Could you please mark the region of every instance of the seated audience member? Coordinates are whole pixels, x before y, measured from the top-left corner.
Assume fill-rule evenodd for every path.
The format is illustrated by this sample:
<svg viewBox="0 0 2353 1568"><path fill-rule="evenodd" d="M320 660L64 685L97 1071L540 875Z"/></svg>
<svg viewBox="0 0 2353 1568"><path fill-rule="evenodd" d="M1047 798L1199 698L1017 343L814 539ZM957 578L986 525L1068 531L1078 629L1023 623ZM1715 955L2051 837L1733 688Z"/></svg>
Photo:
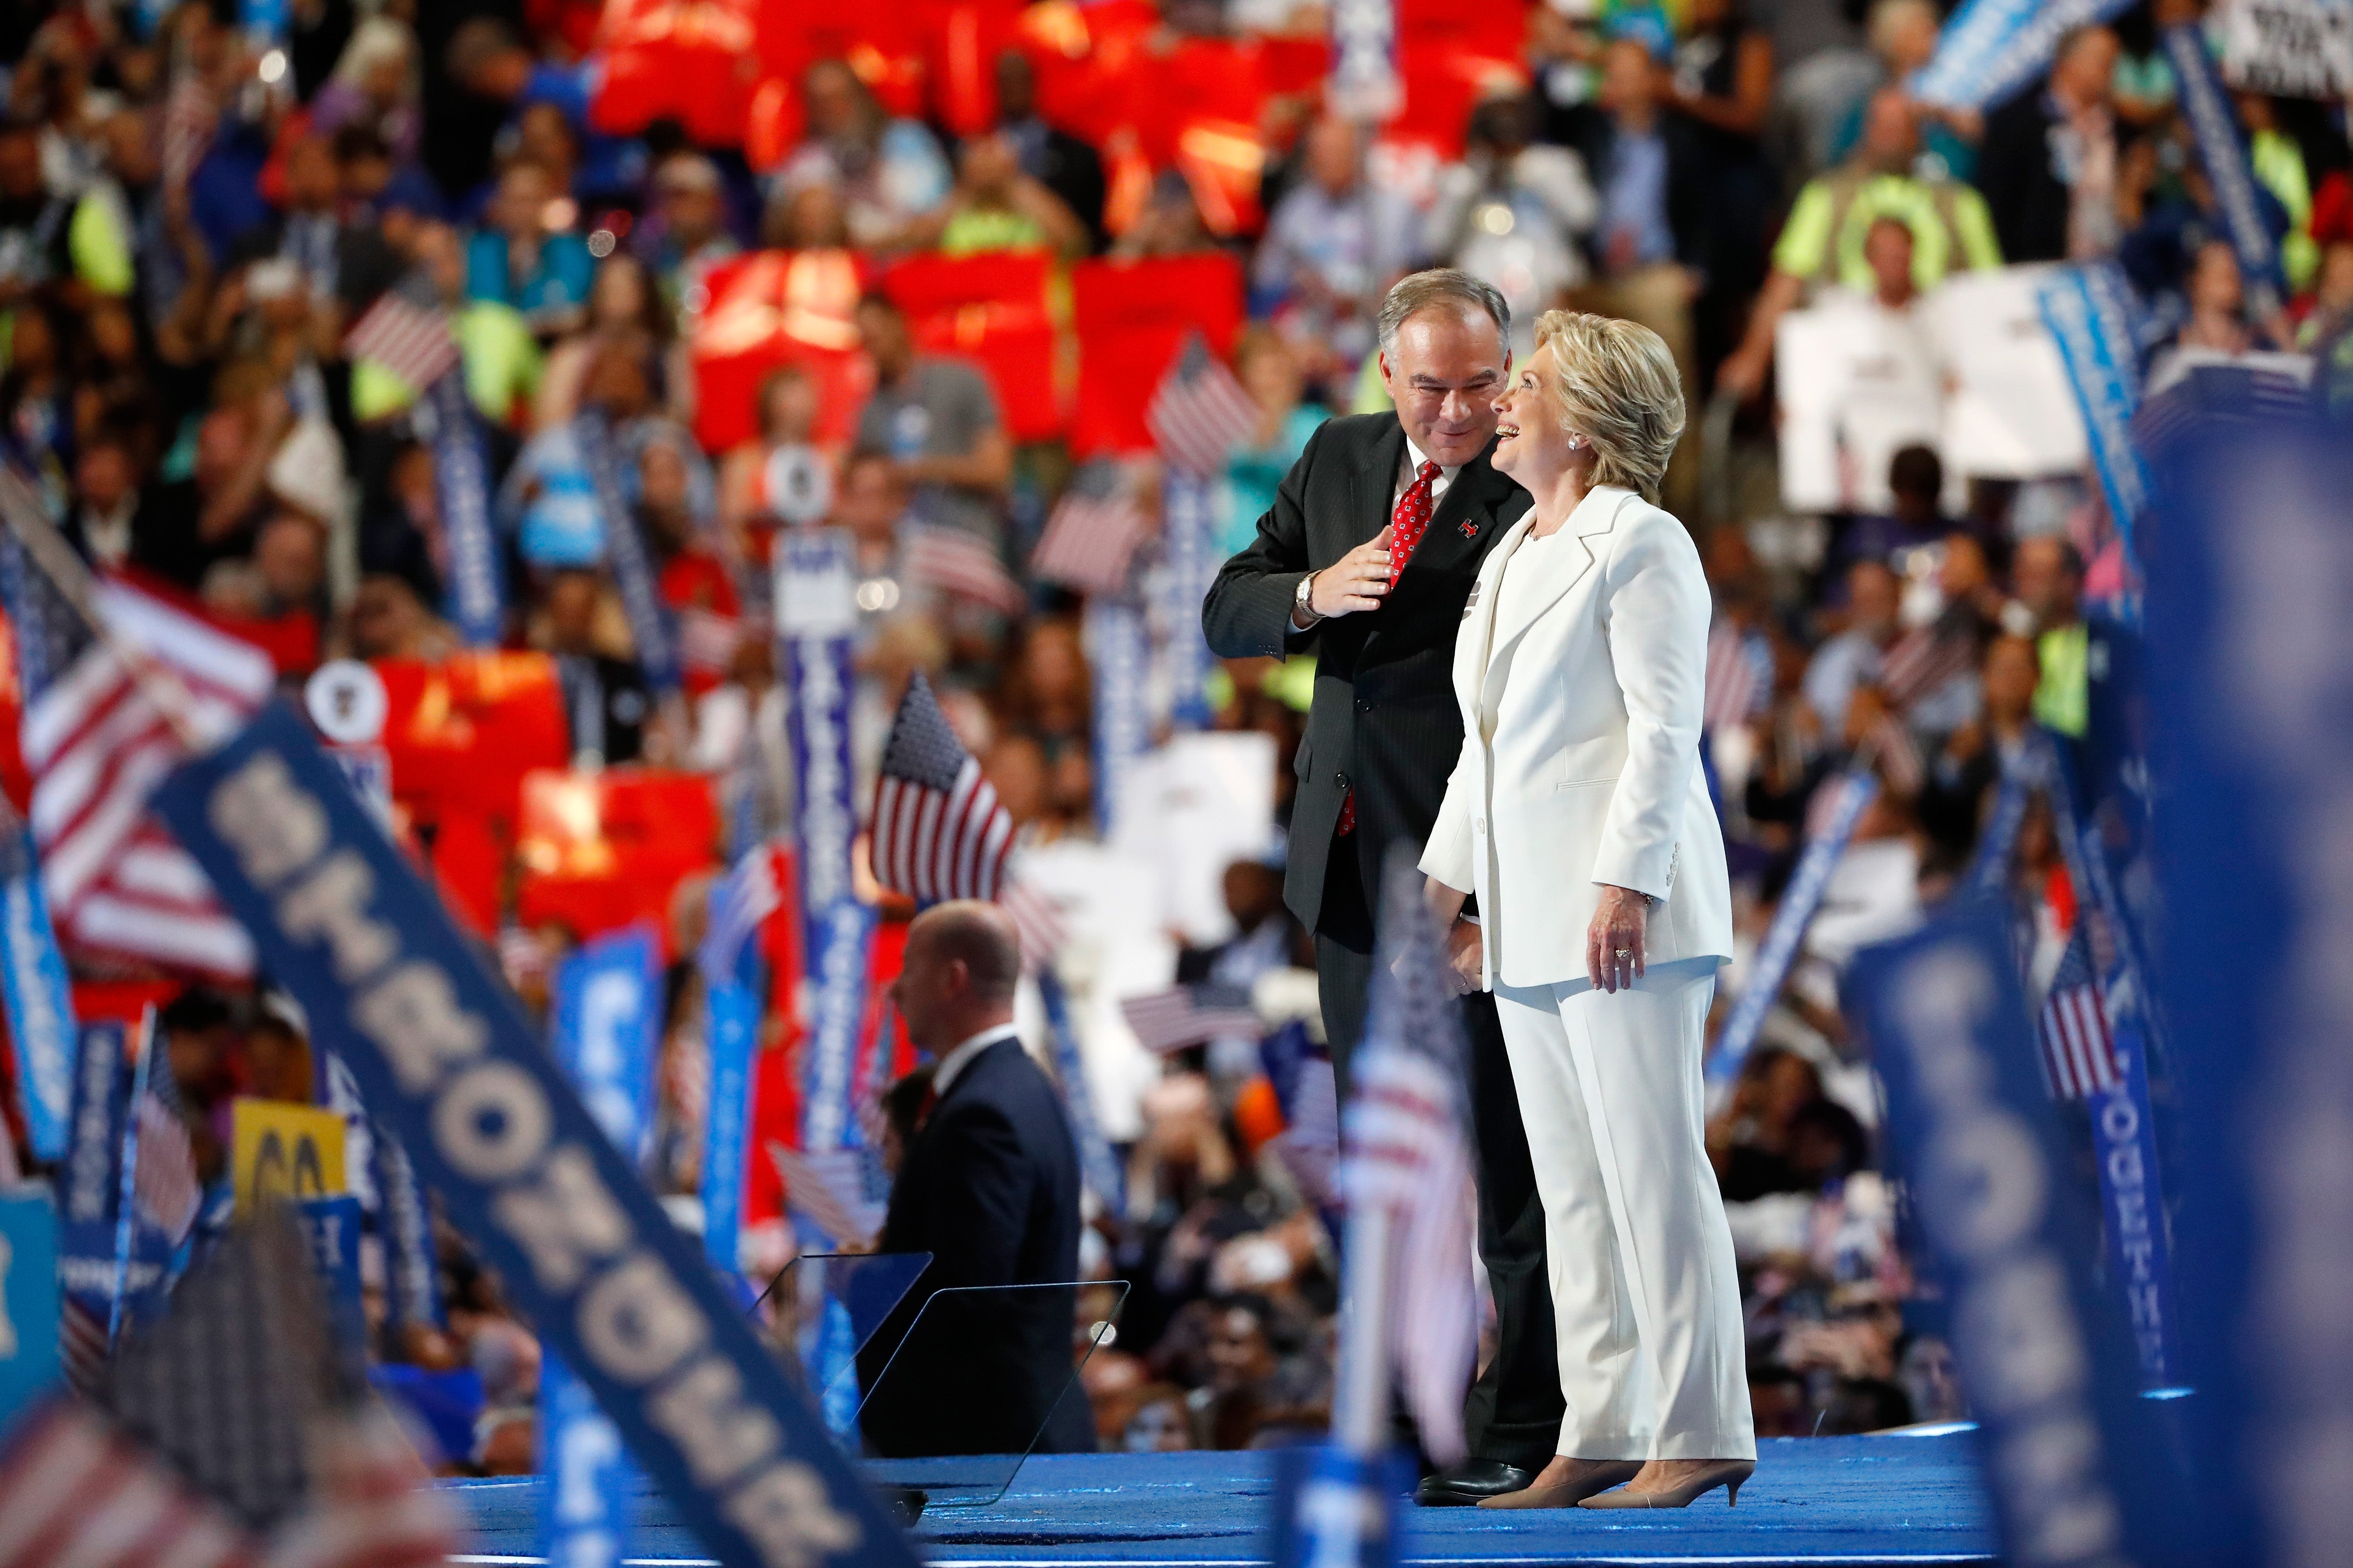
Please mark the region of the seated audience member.
<svg viewBox="0 0 2353 1568"><path fill-rule="evenodd" d="M1741 346L1719 369L1718 384L1748 399L1760 390L1770 364L1778 319L1820 288L1838 283L1859 293L1875 293L1875 280L1864 247L1873 224L1883 216L1901 222L1912 232L1914 283L1925 293L1953 271L1998 267L2004 259L1983 199L1976 190L1943 175L1923 176L1913 168L1919 150L1915 111L1901 89L1888 87L1871 99L1862 142L1844 166L1810 180L1800 191L1773 250L1771 269Z"/></svg>
<svg viewBox="0 0 2353 1568"><path fill-rule="evenodd" d="M944 204L909 223L905 234L910 246L933 247L950 257L1004 250L1044 250L1065 261L1086 256L1092 242L1085 226L1054 193L1023 170L1014 140L1004 132L989 132L966 139L959 150L956 180Z"/></svg>
<svg viewBox="0 0 2353 1568"><path fill-rule="evenodd" d="M562 198L552 173L539 163L518 159L508 164L484 213L485 226L470 237L467 251L467 292L470 299L504 304L521 312L535 331L549 337L571 328L579 319L589 291L596 265L584 241L555 217L577 210L568 196Z"/></svg>
<svg viewBox="0 0 2353 1568"><path fill-rule="evenodd" d="M1820 645L1805 670L1804 694L1824 734L1836 738L1848 729L1848 706L1857 688L1878 680L1883 656L1898 633L1899 586L1894 574L1880 560L1857 561L1848 571L1844 629Z"/></svg>
<svg viewBox="0 0 2353 1568"><path fill-rule="evenodd" d="M1087 230L1090 252L1102 250L1107 237L1103 224L1106 184L1101 155L1089 142L1049 124L1037 111L1035 68L1021 49L1008 48L1000 54L994 67L998 132L1010 140L1022 172L1057 196Z"/></svg>
<svg viewBox="0 0 2353 1568"><path fill-rule="evenodd" d="M880 1251L933 1253L933 1264L859 1355L860 1380L868 1395L859 1421L869 1446L884 1456L1029 1451L1092 1451L1096 1436L1084 1399L1062 1397L1072 1380L1071 1289L1063 1288L941 1298L938 1292L974 1287L1064 1286L1079 1278L1080 1190L1076 1148L1059 1091L1023 1050L1012 1019L1021 955L1011 919L996 906L965 901L939 904L915 918L892 997L912 1042L935 1062L932 1104L895 1179Z"/></svg>
<svg viewBox="0 0 2353 1568"><path fill-rule="evenodd" d="M895 304L878 293L860 301L856 314L860 340L875 365L875 391L860 415L855 450L888 457L902 482L912 489L912 504L923 522L961 529L995 544L1001 541L1001 502L1012 477L1013 447L986 377L965 362L916 353L905 317Z"/></svg>
<svg viewBox="0 0 2353 1568"><path fill-rule="evenodd" d="M935 208L949 194L951 173L935 140L919 121L892 118L849 64L839 59L820 59L810 66L802 79L808 138L778 172L774 189L788 194L809 184L829 185L840 197L849 243L861 248L895 249L906 242L907 225Z"/></svg>

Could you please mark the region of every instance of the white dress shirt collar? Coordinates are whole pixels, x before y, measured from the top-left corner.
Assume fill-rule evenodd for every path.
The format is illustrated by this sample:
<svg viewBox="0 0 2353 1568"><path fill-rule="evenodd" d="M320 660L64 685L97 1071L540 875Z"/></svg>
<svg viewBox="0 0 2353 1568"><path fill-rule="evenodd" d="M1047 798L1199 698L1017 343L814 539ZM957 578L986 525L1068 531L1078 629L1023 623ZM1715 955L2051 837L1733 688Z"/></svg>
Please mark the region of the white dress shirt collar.
<svg viewBox="0 0 2353 1568"><path fill-rule="evenodd" d="M990 1027L962 1041L941 1058L935 1068L932 1086L934 1098L944 1098L953 1084L977 1055L1001 1039L1018 1037L1018 1029L1010 1022Z"/></svg>
<svg viewBox="0 0 2353 1568"><path fill-rule="evenodd" d="M1399 471L1393 487L1392 509L1411 483L1423 463L1430 460L1427 456L1408 435ZM1447 468L1441 466L1440 470L1431 486L1433 506L1444 495L1460 470L1460 467Z"/></svg>

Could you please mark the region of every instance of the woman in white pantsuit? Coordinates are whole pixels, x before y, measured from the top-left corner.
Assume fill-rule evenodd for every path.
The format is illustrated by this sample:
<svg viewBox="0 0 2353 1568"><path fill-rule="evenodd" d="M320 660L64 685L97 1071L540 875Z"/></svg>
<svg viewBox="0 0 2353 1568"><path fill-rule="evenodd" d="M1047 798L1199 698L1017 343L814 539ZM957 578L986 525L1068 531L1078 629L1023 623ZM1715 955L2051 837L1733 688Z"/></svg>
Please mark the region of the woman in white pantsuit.
<svg viewBox="0 0 2353 1568"><path fill-rule="evenodd" d="M1736 1495L1755 1462L1733 1242L1703 1141L1702 1037L1717 968L1732 952L1727 867L1697 755L1710 601L1697 552L1682 524L1651 502L1685 419L1673 358L1655 332L1631 322L1555 310L1536 321L1537 348L1502 397L1494 465L1531 492L1535 506L1491 551L1469 601L1452 666L1466 740L1422 862L1433 911L1451 927L1458 983L1494 992L1545 1212L1566 1414L1554 1460L1530 1487L1484 1507L1680 1507L1719 1484ZM1482 923L1457 919L1473 891Z"/></svg>

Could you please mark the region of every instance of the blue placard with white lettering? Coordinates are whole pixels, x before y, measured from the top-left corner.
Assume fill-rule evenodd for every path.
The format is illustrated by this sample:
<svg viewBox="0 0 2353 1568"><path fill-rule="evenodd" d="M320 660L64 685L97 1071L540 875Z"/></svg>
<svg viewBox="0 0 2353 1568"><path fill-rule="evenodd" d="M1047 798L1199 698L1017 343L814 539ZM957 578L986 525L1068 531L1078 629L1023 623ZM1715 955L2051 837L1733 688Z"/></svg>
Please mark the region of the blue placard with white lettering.
<svg viewBox="0 0 2353 1568"><path fill-rule="evenodd" d="M651 1114L653 1064L659 1025L661 983L654 935L643 924L592 940L565 959L554 982L556 1055L607 1140L634 1160L641 1158Z"/></svg>
<svg viewBox="0 0 2353 1568"><path fill-rule="evenodd" d="M2037 289L2038 308L2057 348L2085 427L2090 448L2112 519L2130 549L2133 530L2148 500L2149 477L2131 426L2140 397L2138 369L2126 300L2130 286L2114 262L2057 268Z"/></svg>
<svg viewBox="0 0 2353 1568"><path fill-rule="evenodd" d="M1095 806L1098 829L1107 837L1117 829L1128 781L1151 745L1146 690L1147 630L1142 608L1132 600L1091 595L1084 609L1083 635L1093 677Z"/></svg>
<svg viewBox="0 0 2353 1568"><path fill-rule="evenodd" d="M752 1068L760 1015L759 1000L747 985L732 979L706 990L706 1036L710 1058L710 1081L701 1178L705 1253L713 1267L730 1274L739 1271L743 1203L746 1177Z"/></svg>
<svg viewBox="0 0 2353 1568"><path fill-rule="evenodd" d="M1869 772L1852 771L1822 786L1842 790L1818 835L1807 843L1785 890L1752 970L1704 1067L1711 1082L1728 1083L1736 1078L1796 958L1805 931L1819 908L1831 875L1858 826L1862 813L1878 793L1878 780Z"/></svg>
<svg viewBox="0 0 2353 1568"><path fill-rule="evenodd" d="M858 823L849 742L849 703L854 686L852 637L856 623L850 539L841 530L794 530L776 540L774 587L781 660L788 697L787 732L794 759L803 919L813 947L825 912L835 901L853 897L852 856Z"/></svg>
<svg viewBox="0 0 2353 1568"><path fill-rule="evenodd" d="M851 899L838 900L812 921L807 968L816 996L805 1053L802 1148L813 1152L839 1149L855 1131L856 1058L864 1017L870 945L876 917L872 909Z"/></svg>
<svg viewBox="0 0 2353 1568"><path fill-rule="evenodd" d="M1942 28L1934 55L1908 83L1912 96L1922 102L1973 110L1990 110L2045 73L2065 35L2126 10L2131 0L1965 0Z"/></svg>
<svg viewBox="0 0 2353 1568"><path fill-rule="evenodd" d="M1171 464L1163 481L1162 560L1156 580L1171 699L1170 721L1178 731L1205 729L1211 720L1207 681L1217 666L1202 631L1202 605L1222 562L1216 546L1219 491L1216 483Z"/></svg>
<svg viewBox="0 0 2353 1568"><path fill-rule="evenodd" d="M554 979L555 1054L610 1144L639 1160L649 1127L653 1041L658 1024L659 978L651 931L637 927L589 942L565 962ZM594 1470L600 1481L593 1488L554 1486L543 1491L541 1547L547 1561L575 1568L619 1568L628 1542L628 1505L636 1489L617 1430L557 1355L543 1359L539 1433L542 1474L559 1477Z"/></svg>
<svg viewBox="0 0 2353 1568"><path fill-rule="evenodd" d="M339 1345L355 1373L364 1376L366 1322L362 1284L360 1241L364 1221L360 1198L345 1194L297 1199L291 1205L328 1305Z"/></svg>
<svg viewBox="0 0 2353 1568"><path fill-rule="evenodd" d="M573 426L575 442L591 481L605 524L606 555L630 632L637 662L649 688L665 697L681 689L681 676L673 616L659 594L656 574L620 476L613 430L602 413L591 409L575 416Z"/></svg>
<svg viewBox="0 0 2353 1568"><path fill-rule="evenodd" d="M34 1156L46 1163L61 1159L66 1150L77 1030L67 971L47 911L29 829L19 825L13 831L0 830L0 992L4 992L10 1037L16 1052L29 1142Z"/></svg>
<svg viewBox="0 0 2353 1568"><path fill-rule="evenodd" d="M2228 90L2207 47L2204 26L2194 20L2165 28L2159 39L2175 79L2179 108L2189 128L2242 272L2246 299L2255 321L2261 321L2280 307L2283 279L2278 247L2262 204L2246 140Z"/></svg>
<svg viewBox="0 0 2353 1568"><path fill-rule="evenodd" d="M442 610L469 647L496 647L503 638L506 605L500 542L493 520L488 458L460 367L444 374L427 394L435 422L432 442L434 470L448 563Z"/></svg>
<svg viewBox="0 0 2353 1568"><path fill-rule="evenodd" d="M2353 1332L2353 1293L2341 1283L2352 1209L2353 1053L2347 1050L2346 984L2353 924L2343 844L2353 763L2353 619L2345 613L2345 584L2353 581L2353 448L2340 426L2277 417L2260 426L2214 419L2188 426L2162 454L2147 602L2147 700L2158 895L2164 915L2149 928L2166 951L2152 965L2163 1005L2179 1204L2172 1234L2180 1306L2180 1381L2196 1388L2184 1436L2200 1479L2200 1540L2210 1562L2290 1563L2342 1554L2340 1462L2325 1435L2353 1429L2353 1391L2342 1374Z"/></svg>
<svg viewBox="0 0 2353 1568"><path fill-rule="evenodd" d="M115 1327L128 1310L132 1322L159 1300L173 1251L160 1231L139 1221L122 1204L134 1077L122 1025L109 1021L84 1027L76 1057L68 1148L59 1180L58 1271L63 1289L100 1324Z"/></svg>
<svg viewBox="0 0 2353 1568"><path fill-rule="evenodd" d="M253 935L263 965L298 997L316 1035L351 1066L371 1107L399 1134L419 1171L547 1342L587 1385L710 1552L728 1568L818 1568L828 1563L914 1566L912 1548L728 1298L693 1241L675 1230L628 1161L606 1139L511 998L411 865L375 826L297 715L279 702L217 752L183 765L156 794L154 806Z"/></svg>
<svg viewBox="0 0 2353 1568"><path fill-rule="evenodd" d="M58 1380L60 1371L58 1216L47 1192L36 1190L0 1195L0 1430L24 1407L44 1394Z"/></svg>
<svg viewBox="0 0 2353 1568"><path fill-rule="evenodd" d="M2095 1250L2091 1216L2078 1196L2055 1113L2041 1078L2003 908L1972 900L1908 938L1864 951L1855 959L1849 984L1887 1095L1886 1144L1949 1302L1953 1353L1969 1401L2008 1561L2093 1567L2142 1560L2164 1531L2168 1487L2144 1434L2147 1413L2111 1300L2097 1289L2087 1266Z"/></svg>

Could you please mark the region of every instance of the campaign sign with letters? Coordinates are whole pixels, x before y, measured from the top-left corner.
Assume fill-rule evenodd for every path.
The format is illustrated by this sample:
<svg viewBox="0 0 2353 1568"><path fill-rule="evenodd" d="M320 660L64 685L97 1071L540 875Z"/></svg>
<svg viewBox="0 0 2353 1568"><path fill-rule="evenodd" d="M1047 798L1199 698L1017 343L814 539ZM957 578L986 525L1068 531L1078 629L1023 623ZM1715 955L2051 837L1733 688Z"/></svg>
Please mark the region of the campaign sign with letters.
<svg viewBox="0 0 2353 1568"><path fill-rule="evenodd" d="M1398 23L1394 0L1338 0L1330 9L1332 67L1327 90L1334 111L1357 122L1377 123L1388 118L1402 102L1403 89L1396 60Z"/></svg>
<svg viewBox="0 0 2353 1568"><path fill-rule="evenodd" d="M2221 21L2224 70L2232 88L2274 95L2337 101L2353 93L2353 6L2345 0L2224 0L2214 11Z"/></svg>
<svg viewBox="0 0 2353 1568"><path fill-rule="evenodd" d="M844 530L786 531L776 539L775 590L782 668L789 700L787 727L795 764L796 804L799 817L802 902L810 951L814 951L828 905L853 896L851 860L858 822L849 743L849 704L854 687L851 638L857 626L850 540Z"/></svg>
<svg viewBox="0 0 2353 1568"><path fill-rule="evenodd" d="M367 1097L545 1341L586 1384L712 1556L730 1568L818 1568L831 1562L914 1568L914 1552L734 1306L692 1240L676 1231L628 1162L602 1133L511 998L408 861L383 837L291 710L275 704L219 751L183 765L156 794L154 806L253 934L262 962L300 1000L317 1037L349 1063Z"/></svg>
<svg viewBox="0 0 2353 1568"><path fill-rule="evenodd" d="M2204 28L2195 21L2165 27L2159 40L2175 77L2178 103L2209 180L2227 233L2239 261L2250 310L2258 321L2278 308L2282 283L2279 252L2262 205L2247 145L2238 118L2206 45Z"/></svg>
<svg viewBox="0 0 2353 1568"><path fill-rule="evenodd" d="M1083 638L1094 678L1094 781L1097 820L1106 834L1116 833L1127 801L1128 786L1135 764L1150 749L1146 692L1147 635L1143 609L1131 600L1090 595L1083 614Z"/></svg>
<svg viewBox="0 0 2353 1568"><path fill-rule="evenodd" d="M742 1268L739 1250L747 1162L753 1056L760 1017L759 999L747 985L733 979L706 989L706 1036L711 1065L701 1180L705 1253L714 1268L732 1274Z"/></svg>
<svg viewBox="0 0 2353 1568"><path fill-rule="evenodd" d="M460 368L443 374L427 395L433 416L432 455L448 574L442 610L469 647L497 647L503 635L506 605L500 547L492 518L489 464Z"/></svg>
<svg viewBox="0 0 2353 1568"><path fill-rule="evenodd" d="M636 661L647 682L658 695L667 696L681 689L681 670L671 612L660 597L656 573L621 479L612 431L603 414L593 410L576 416L571 427L605 522L606 553L630 633Z"/></svg>
<svg viewBox="0 0 2353 1568"><path fill-rule="evenodd" d="M59 1178L58 1273L62 1288L101 1323L117 1324L127 1309L134 1323L159 1299L173 1249L159 1229L138 1222L121 1203L134 1070L126 1048L126 1031L119 1022L104 1022L83 1028L76 1058L67 1152ZM122 1218L132 1218L128 1258L121 1251Z"/></svg>
<svg viewBox="0 0 2353 1568"><path fill-rule="evenodd" d="M633 1160L642 1157L644 1139L650 1121L653 1069L661 996L659 960L651 928L641 924L590 941L565 961L554 980L555 1039L558 1055L593 1117L613 1142Z"/></svg>
<svg viewBox="0 0 2353 1568"><path fill-rule="evenodd" d="M650 1122L653 1035L658 1027L659 974L651 931L638 926L589 942L565 962L555 978L554 1051L611 1146L639 1161ZM555 1354L543 1362L539 1433L541 1474L560 1478L542 1494L542 1550L550 1563L574 1568L619 1568L627 1541L628 1509L635 1489L618 1431ZM594 1486L564 1486L561 1478L593 1477Z"/></svg>
<svg viewBox="0 0 2353 1568"><path fill-rule="evenodd" d="M808 952L815 1002L806 1045L802 1148L814 1153L840 1148L855 1127L855 1066L864 1016L865 987L875 911L854 899L839 899L813 917Z"/></svg>
<svg viewBox="0 0 2353 1568"><path fill-rule="evenodd" d="M299 1199L339 1194L346 1191L344 1121L334 1110L240 1097L232 1101L232 1184L237 1215L248 1215L259 1201Z"/></svg>
<svg viewBox="0 0 2353 1568"><path fill-rule="evenodd" d="M1207 682L1216 665L1202 631L1202 605L1222 561L1215 544L1218 526L1218 486L1171 463L1163 482L1162 559L1155 579L1170 692L1170 719L1176 731L1207 729L1210 719Z"/></svg>
<svg viewBox="0 0 2353 1568"><path fill-rule="evenodd" d="M1878 793L1878 780L1868 772L1851 772L1831 786L1844 790L1818 835L1807 844L1791 876L1753 967L1705 1064L1705 1076L1712 1085L1735 1081L1798 953L1804 933L1820 906L1832 873L1859 825L1863 811Z"/></svg>
<svg viewBox="0 0 2353 1568"><path fill-rule="evenodd" d="M17 823L13 831L0 829L0 992L4 992L9 1035L16 1058L21 1098L32 1153L39 1160L51 1163L62 1158L67 1145L76 1030L68 975L48 914L29 827Z"/></svg>
<svg viewBox="0 0 2353 1568"><path fill-rule="evenodd" d="M2099 22L2127 8L2130 0L1964 0L1943 27L1931 61L1914 75L1909 85L1912 96L1920 101L1947 108L1982 110L1994 108L2045 72L2062 39L2073 30Z"/></svg>
<svg viewBox="0 0 2353 1568"><path fill-rule="evenodd" d="M2151 967L2161 994L2174 1112L2175 1277L2181 1296L2179 1381L2199 1391L2184 1405L2190 1462L2200 1477L2208 1562L2322 1562L2344 1552L2341 1433L2353 1428L2345 1347L2353 1343L2353 1291L2342 1285L2353 1196L2353 1052L2348 1052L2348 951L2353 951L2353 861L2337 850L2353 816L2353 618L2345 615L2344 584L2353 578L2353 533L2346 526L2353 454L2341 426L2275 416L2258 424L2211 417L2188 425L2156 459L2159 469L2146 646L2158 886L2169 952Z"/></svg>
<svg viewBox="0 0 2353 1568"><path fill-rule="evenodd" d="M0 1195L0 1428L5 1428L20 1409L47 1392L60 1373L58 1216L47 1192L36 1189Z"/></svg>
<svg viewBox="0 0 2353 1568"><path fill-rule="evenodd" d="M366 1329L360 1260L363 1218L359 1198L349 1194L298 1199L291 1207L328 1305L339 1344L364 1375Z"/></svg>
<svg viewBox="0 0 2353 1568"><path fill-rule="evenodd" d="M1952 1349L1973 1415L2008 1562L2107 1567L2140 1560L2166 1510L2151 1500L2163 1488L2140 1432L2146 1411L2112 1305L2084 1266L2095 1253L2088 1205L2077 1203L2065 1145L2039 1071L2004 909L1980 900L1967 904L1912 936L1859 953L1848 984L1887 1095L1886 1144L1950 1303Z"/></svg>
<svg viewBox="0 0 2353 1568"><path fill-rule="evenodd" d="M430 1215L413 1164L398 1140L380 1124L371 1123L375 1178L380 1205L379 1224L385 1239L387 1282L386 1304L389 1320L396 1326L441 1329L448 1326L441 1304Z"/></svg>

